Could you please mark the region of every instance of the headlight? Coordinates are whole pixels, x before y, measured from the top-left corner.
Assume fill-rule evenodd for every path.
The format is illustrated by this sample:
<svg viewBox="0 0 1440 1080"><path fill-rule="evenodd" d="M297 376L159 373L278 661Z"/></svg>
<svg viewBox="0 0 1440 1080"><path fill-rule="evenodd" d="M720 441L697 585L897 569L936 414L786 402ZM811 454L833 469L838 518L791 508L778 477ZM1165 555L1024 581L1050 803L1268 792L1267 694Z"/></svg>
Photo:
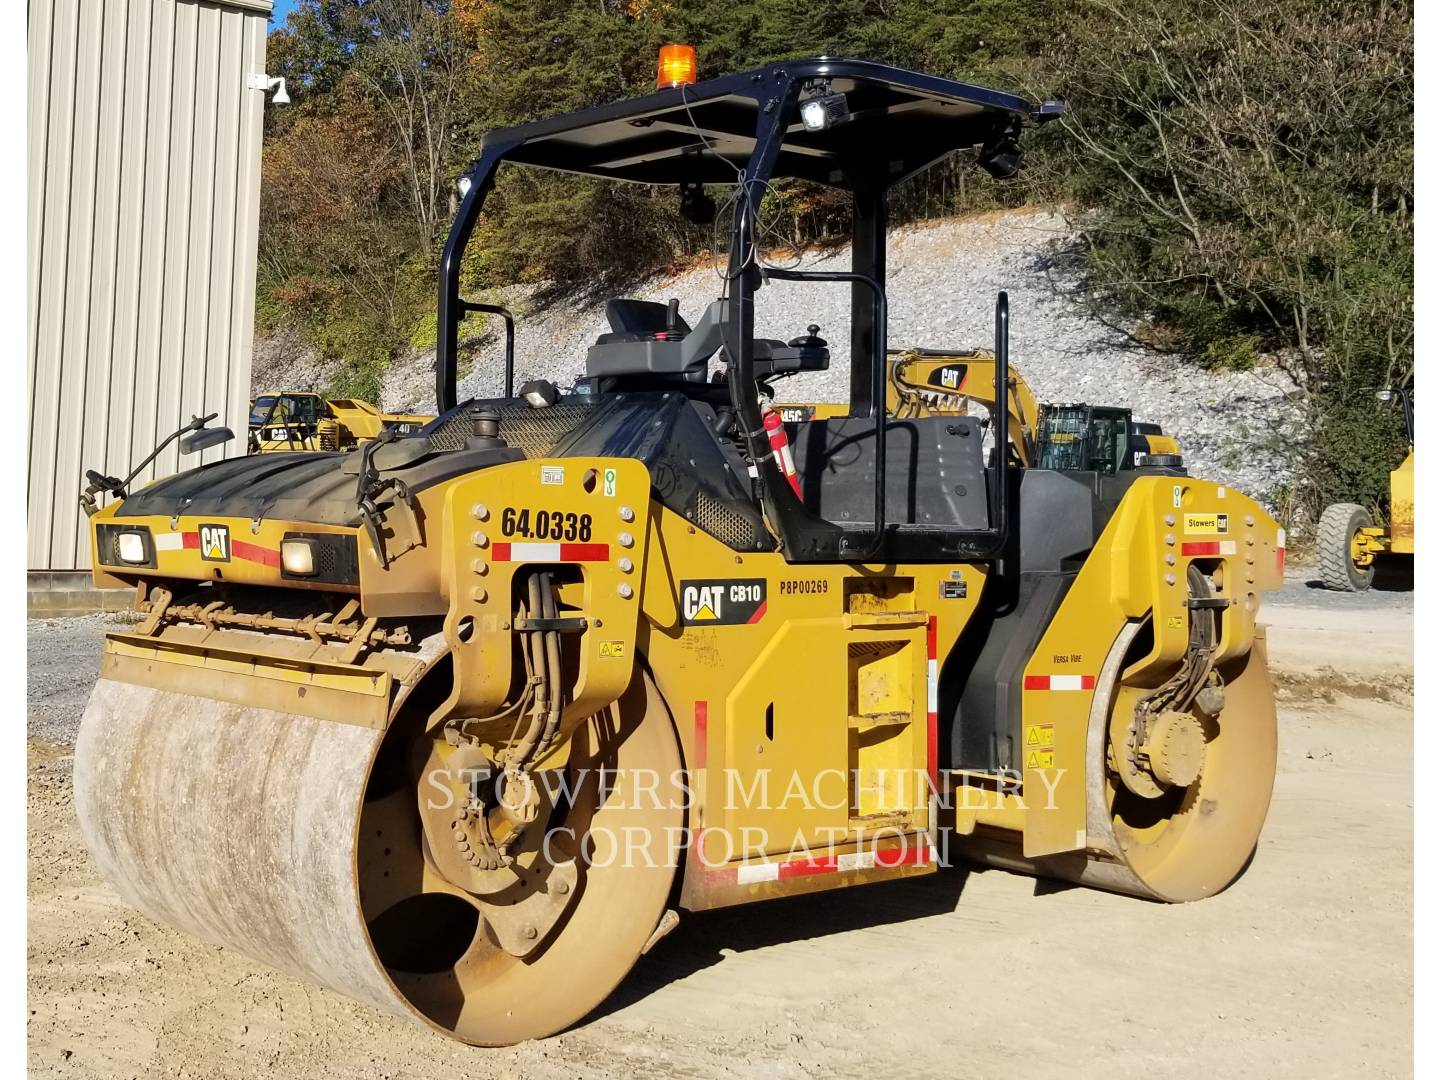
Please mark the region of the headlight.
<svg viewBox="0 0 1440 1080"><path fill-rule="evenodd" d="M127 523L123 524L96 524L95 529L95 557L99 565L113 567L137 567L151 569L157 568L155 543L149 528Z"/></svg>
<svg viewBox="0 0 1440 1080"><path fill-rule="evenodd" d="M804 103L801 107L801 117L804 127L810 131L820 131L826 126L827 116L823 103L818 100L812 100Z"/></svg>
<svg viewBox="0 0 1440 1080"><path fill-rule="evenodd" d="M800 120L807 131L817 132L841 123L849 118L848 101L843 93L835 93L809 99L800 104Z"/></svg>
<svg viewBox="0 0 1440 1080"><path fill-rule="evenodd" d="M359 585L358 539L352 534L290 533L282 537L280 545L280 573L283 580L303 580L312 584Z"/></svg>
<svg viewBox="0 0 1440 1080"><path fill-rule="evenodd" d="M149 559L145 534L141 532L132 530L120 532L116 538L117 550L120 559L125 563L138 565L148 563Z"/></svg>
<svg viewBox="0 0 1440 1080"><path fill-rule="evenodd" d="M294 576L313 576L315 572L315 562L314 543L308 539L285 539L281 545L281 561L284 574Z"/></svg>

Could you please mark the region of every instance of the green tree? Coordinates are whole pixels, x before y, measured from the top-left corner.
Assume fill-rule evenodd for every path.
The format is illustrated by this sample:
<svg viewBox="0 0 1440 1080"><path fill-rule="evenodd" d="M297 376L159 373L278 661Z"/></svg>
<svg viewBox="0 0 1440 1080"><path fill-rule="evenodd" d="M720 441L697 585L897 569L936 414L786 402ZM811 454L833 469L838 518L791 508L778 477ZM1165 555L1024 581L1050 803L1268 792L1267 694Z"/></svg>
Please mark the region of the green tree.
<svg viewBox="0 0 1440 1080"><path fill-rule="evenodd" d="M1063 125L1073 148L1072 190L1082 207L1091 295L1103 307L1149 323L1149 338L1213 366L1246 367L1267 351L1292 375L1310 411L1313 443L1301 448L1304 486L1300 501L1311 521L1328 501L1379 502L1398 430L1394 416L1374 412L1373 387L1411 381L1413 370L1413 40L1410 8L1381 0L1102 0L1075 8L1048 61L1052 76L1074 106ZM1383 463L1383 467L1343 468L1346 455Z"/></svg>

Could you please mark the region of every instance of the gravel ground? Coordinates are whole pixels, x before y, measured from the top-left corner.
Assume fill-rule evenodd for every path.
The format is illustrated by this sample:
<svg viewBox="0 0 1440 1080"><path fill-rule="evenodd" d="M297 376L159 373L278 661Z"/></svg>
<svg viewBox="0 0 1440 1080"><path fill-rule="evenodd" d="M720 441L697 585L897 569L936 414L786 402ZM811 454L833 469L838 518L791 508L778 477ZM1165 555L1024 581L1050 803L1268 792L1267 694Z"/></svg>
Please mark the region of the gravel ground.
<svg viewBox="0 0 1440 1080"><path fill-rule="evenodd" d="M1412 1075L1413 946L1412 627L1408 594L1341 595L1308 589L1303 568L1283 590L1267 596L1270 652L1279 708L1280 754L1274 799L1255 860L1236 885L1208 901L1171 907L991 870L955 867L933 877L686 916L593 1016L556 1037L493 1051L467 1047L149 920L131 909L100 878L79 840L71 794L71 744L98 657L100 618L30 622L28 1061L30 1075L65 1078L318 1076L557 1080L613 1077L954 1077L958 1071L1019 1077L1150 1075L1168 1076L1399 1077Z"/></svg>
<svg viewBox="0 0 1440 1080"><path fill-rule="evenodd" d="M1288 478L1297 410L1287 397L1294 385L1275 367L1244 373L1209 374L1138 348L1122 334L1080 311L1073 299L1076 277L1063 255L1074 239L1062 218L1048 213L1018 212L901 230L891 235L888 253L891 344L898 346L962 348L992 344L995 293L1008 290L1012 316L1011 358L1043 402L1083 401L1131 407L1137 419L1155 421L1179 438L1192 471L1264 498ZM789 340L814 321L831 344L832 364L827 372L794 376L782 385L785 398L840 401L848 395L848 286L776 281L757 296L757 334ZM581 371L586 349L606 327L602 303L564 304L529 313L524 294L514 290L507 300L517 312L517 380L541 376L567 387ZM386 376L382 402L389 409L427 410L433 407L433 354L422 354L393 367ZM655 279L635 289L633 296L656 300L679 297L683 314L693 321L721 289L712 267L706 266L678 276ZM487 336L482 359L460 382L460 396L500 393L500 341ZM802 268L848 268L848 248L829 255L807 254Z"/></svg>
<svg viewBox="0 0 1440 1080"><path fill-rule="evenodd" d="M113 614L45 619L30 619L27 624L27 651L28 669L27 700L28 736L56 745L73 746L80 718L100 669L101 639L103 631L124 625Z"/></svg>
<svg viewBox="0 0 1440 1080"><path fill-rule="evenodd" d="M1343 593L1326 590L1320 580L1317 567L1311 565L1298 564L1287 566L1284 588L1264 595L1263 606L1306 607L1319 606L1339 612L1383 611L1390 610L1404 612L1413 619L1414 605L1413 580L1405 567L1391 567L1389 574L1379 575L1371 589L1360 593Z"/></svg>

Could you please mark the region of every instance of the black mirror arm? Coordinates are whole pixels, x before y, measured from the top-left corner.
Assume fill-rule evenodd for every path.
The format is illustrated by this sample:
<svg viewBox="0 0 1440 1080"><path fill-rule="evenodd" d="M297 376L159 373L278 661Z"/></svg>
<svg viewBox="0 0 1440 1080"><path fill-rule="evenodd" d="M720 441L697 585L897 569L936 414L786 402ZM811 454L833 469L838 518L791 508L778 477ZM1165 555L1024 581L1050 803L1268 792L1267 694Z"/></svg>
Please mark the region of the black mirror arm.
<svg viewBox="0 0 1440 1080"><path fill-rule="evenodd" d="M387 491L394 494L393 506L403 507L409 517L412 529L417 528L416 499L408 485L397 477L382 477L373 464L374 453L383 446L399 438L398 429L388 428L362 447L355 503L362 523L383 568L388 569L390 561L381 529L386 509L379 507L379 500Z"/></svg>
<svg viewBox="0 0 1440 1080"><path fill-rule="evenodd" d="M202 417L193 416L189 422L169 435L122 480L102 474L94 470L87 470L84 477L90 482L80 497L81 504L88 515L92 515L100 509L93 496L103 491L122 499L127 497L129 486L136 476L152 463L168 445L188 432L200 430L208 423L218 417L218 412Z"/></svg>
<svg viewBox="0 0 1440 1080"><path fill-rule="evenodd" d="M159 444L155 448L147 457L131 470L122 482L122 486L127 490L129 485L134 478L154 461L166 447L179 438L187 433L202 429L211 421L218 417L219 413L212 413L203 417L193 416L189 422L172 433Z"/></svg>

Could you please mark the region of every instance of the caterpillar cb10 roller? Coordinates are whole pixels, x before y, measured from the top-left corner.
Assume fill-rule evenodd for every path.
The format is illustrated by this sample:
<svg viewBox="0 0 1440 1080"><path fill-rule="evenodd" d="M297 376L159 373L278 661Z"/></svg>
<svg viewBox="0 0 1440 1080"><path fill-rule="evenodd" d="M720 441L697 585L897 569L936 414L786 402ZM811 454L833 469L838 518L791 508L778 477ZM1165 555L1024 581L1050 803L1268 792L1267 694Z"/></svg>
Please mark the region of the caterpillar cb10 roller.
<svg viewBox="0 0 1440 1080"><path fill-rule="evenodd" d="M1118 453L1065 469L1016 464L1026 449L1005 408L988 418L887 412L886 191L957 150L999 178L1019 168L1021 132L1059 107L873 63L815 58L697 83L681 68L651 95L488 134L441 259L436 418L414 434L382 433L352 452L238 456L114 495L91 516L97 581L135 588L139 622L106 638L102 671L76 746L75 799L85 839L99 869L125 900L157 919L476 1045L547 1036L584 1018L686 912L935 873L962 857L1162 901L1192 901L1227 887L1251 858L1268 806L1276 758L1276 721L1257 602L1280 583L1284 536L1257 503L1238 491ZM616 297L569 390L536 380L493 400L455 401L460 323L480 306L461 297L462 257L498 168L515 164L673 188L696 219L722 212L731 240L715 301L697 312ZM848 296L849 410L785 421L769 403L785 375L827 368L831 348L816 326L785 340L757 333L769 296L803 280ZM855 234L849 270L774 269L761 254L760 196L778 179L811 181L851 193ZM955 295L995 313L992 402L1010 386L1006 297ZM187 446L224 437L195 421Z"/></svg>

